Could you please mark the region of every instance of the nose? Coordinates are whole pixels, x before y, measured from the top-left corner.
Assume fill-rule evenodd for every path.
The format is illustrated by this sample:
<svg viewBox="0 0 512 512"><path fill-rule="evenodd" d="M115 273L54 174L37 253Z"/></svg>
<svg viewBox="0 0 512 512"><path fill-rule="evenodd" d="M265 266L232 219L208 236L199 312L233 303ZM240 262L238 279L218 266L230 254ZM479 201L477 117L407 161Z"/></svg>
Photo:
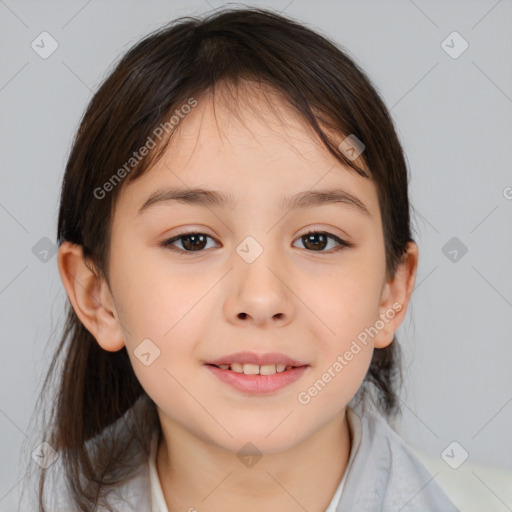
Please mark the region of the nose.
<svg viewBox="0 0 512 512"><path fill-rule="evenodd" d="M277 256L271 253L271 249L265 249L252 262L236 255L235 266L231 275L229 290L224 306L224 312L231 323L251 323L259 327L274 326L283 326L289 323L292 319L294 312L293 296L290 269L286 270L286 265L280 265Z"/></svg>

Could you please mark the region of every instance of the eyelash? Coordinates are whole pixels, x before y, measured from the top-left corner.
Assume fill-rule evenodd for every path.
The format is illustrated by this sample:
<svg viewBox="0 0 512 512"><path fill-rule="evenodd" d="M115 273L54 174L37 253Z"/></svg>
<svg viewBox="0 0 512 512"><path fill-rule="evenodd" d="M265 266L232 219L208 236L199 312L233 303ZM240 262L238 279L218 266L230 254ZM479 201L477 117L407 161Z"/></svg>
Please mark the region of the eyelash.
<svg viewBox="0 0 512 512"><path fill-rule="evenodd" d="M214 238L204 233L193 231L181 233L163 242L161 246L172 250L181 255L204 252L206 250L190 251L179 249L171 244L190 235L203 235L214 240ZM331 254L352 246L352 244L328 232L316 230L311 230L297 238L297 240L301 239L311 234L321 234L335 241L340 245L333 250L327 251L323 250L317 251L310 250L309 252L324 253Z"/></svg>

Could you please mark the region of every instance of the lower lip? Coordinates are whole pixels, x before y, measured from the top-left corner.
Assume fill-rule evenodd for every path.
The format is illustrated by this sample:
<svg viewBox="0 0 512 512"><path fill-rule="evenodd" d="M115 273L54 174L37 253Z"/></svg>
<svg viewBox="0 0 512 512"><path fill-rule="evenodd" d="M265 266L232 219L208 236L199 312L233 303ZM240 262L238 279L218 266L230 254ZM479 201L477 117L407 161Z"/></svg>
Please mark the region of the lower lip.
<svg viewBox="0 0 512 512"><path fill-rule="evenodd" d="M207 368L222 381L243 392L254 394L264 394L273 392L281 389L299 379L309 366L304 366L296 367L289 370L271 375L247 375L243 373L239 373L228 370L224 370L212 365L206 365Z"/></svg>

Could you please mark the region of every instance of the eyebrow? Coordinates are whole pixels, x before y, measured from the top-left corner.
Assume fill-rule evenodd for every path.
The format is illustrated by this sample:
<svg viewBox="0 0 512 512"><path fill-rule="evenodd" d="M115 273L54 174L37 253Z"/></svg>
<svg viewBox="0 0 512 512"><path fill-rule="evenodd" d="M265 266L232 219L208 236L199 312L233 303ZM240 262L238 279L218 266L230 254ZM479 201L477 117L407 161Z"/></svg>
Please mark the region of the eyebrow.
<svg viewBox="0 0 512 512"><path fill-rule="evenodd" d="M203 207L227 207L234 208L236 201L232 194L198 187L185 189L176 187L157 190L151 194L139 209L137 215L141 214L156 204L178 203ZM300 192L290 196L282 196L280 203L281 210L289 210L306 209L331 204L339 203L346 205L371 218L371 214L365 204L355 196L341 189L334 189L314 190Z"/></svg>

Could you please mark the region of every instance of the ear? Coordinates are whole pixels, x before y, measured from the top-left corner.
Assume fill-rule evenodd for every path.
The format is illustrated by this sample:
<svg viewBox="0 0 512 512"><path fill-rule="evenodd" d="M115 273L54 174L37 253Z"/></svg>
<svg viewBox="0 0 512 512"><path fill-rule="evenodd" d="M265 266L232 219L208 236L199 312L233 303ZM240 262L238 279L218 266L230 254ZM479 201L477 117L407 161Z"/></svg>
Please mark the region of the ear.
<svg viewBox="0 0 512 512"><path fill-rule="evenodd" d="M381 302L379 308L379 319L384 325L382 329L378 329L378 333L374 338L374 348L384 348L391 344L394 334L402 322L405 316L410 298L415 284L418 262L418 246L413 242L409 242L406 251L401 262L398 267L394 277L385 284L382 291ZM377 325L381 326L380 321Z"/></svg>
<svg viewBox="0 0 512 512"><path fill-rule="evenodd" d="M112 352L122 349L125 343L121 327L118 321L118 317L111 292L105 280L100 280L84 260L82 246L65 241L61 245L58 252L58 264L60 276L69 299L79 319L104 350Z"/></svg>

